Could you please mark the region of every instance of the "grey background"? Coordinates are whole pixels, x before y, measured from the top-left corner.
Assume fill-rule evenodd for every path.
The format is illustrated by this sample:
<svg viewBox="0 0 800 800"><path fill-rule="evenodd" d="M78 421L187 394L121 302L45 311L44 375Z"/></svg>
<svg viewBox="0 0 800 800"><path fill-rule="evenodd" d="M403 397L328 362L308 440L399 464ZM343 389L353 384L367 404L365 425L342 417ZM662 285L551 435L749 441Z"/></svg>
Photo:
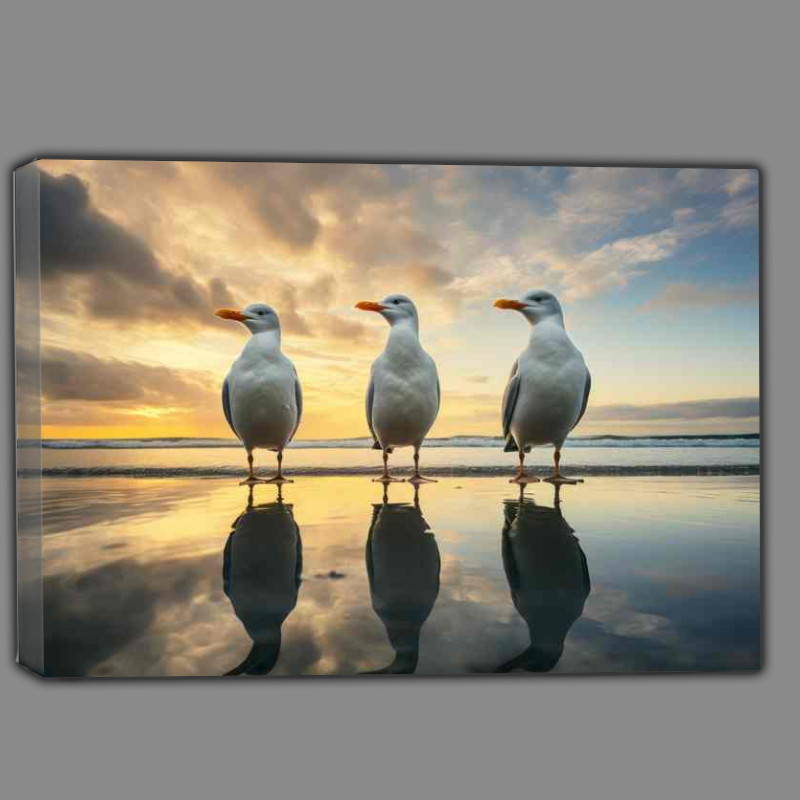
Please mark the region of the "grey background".
<svg viewBox="0 0 800 800"><path fill-rule="evenodd" d="M47 683L25 674L13 664L12 475L11 391L3 392L1 507L8 511L2 554L2 702L0 778L7 797L272 797L493 797L517 795L548 797L748 797L795 786L797 711L797 586L796 455L798 272L796 248L798 202L796 13L788 2L559 2L556 11L538 5L496 2L292 3L290 9L243 3L70 2L57 5L30 1L4 11L0 45L2 109L4 292L10 291L10 169L34 155L144 155L508 161L631 161L754 162L763 167L765 234L762 305L765 441L765 669L757 676L582 678L518 680L59 682ZM12 355L8 325L0 370L10 382Z"/></svg>

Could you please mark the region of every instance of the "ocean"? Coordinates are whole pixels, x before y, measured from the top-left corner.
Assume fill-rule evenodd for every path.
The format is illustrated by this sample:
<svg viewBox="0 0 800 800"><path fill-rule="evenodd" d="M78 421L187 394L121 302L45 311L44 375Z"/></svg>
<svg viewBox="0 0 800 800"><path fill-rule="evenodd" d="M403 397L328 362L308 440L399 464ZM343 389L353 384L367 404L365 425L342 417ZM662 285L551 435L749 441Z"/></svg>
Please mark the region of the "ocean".
<svg viewBox="0 0 800 800"><path fill-rule="evenodd" d="M565 474L670 474L681 475L704 474L758 475L760 471L760 434L733 435L661 436L632 437L609 435L569 439L563 452L562 467ZM166 477L239 475L246 467L241 445L232 439L191 438L156 438L150 439L48 439L42 441L42 471L45 476L81 476L102 475ZM503 452L503 441L500 437L457 436L427 440L421 454L422 471L434 475L495 475L514 470L516 455ZM339 475L368 473L380 467L380 452L371 449L371 440L364 438L326 440L306 440L290 443L283 463L287 472L302 475L322 474ZM552 448L538 448L528 455L526 462L535 472L547 473L552 465ZM406 447L393 453L389 465L403 475L412 465L412 450ZM272 472L275 460L272 453L256 451L256 467L263 472ZM23 457L20 472L31 471ZM22 441L22 450L37 443Z"/></svg>

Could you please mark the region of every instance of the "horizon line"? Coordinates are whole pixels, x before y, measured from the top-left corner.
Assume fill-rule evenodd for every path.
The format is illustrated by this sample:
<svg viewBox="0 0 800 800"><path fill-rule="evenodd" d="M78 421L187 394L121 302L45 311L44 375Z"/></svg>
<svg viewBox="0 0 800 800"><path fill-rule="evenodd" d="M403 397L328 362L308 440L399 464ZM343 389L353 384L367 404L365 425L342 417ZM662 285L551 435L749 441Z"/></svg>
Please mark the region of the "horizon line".
<svg viewBox="0 0 800 800"><path fill-rule="evenodd" d="M749 438L760 437L760 431L732 433L638 434L617 434L611 433L569 437L570 441L607 439L692 439L703 438L710 439ZM224 442L238 444L239 440L234 438L206 436L165 435L161 436L85 437L59 436L37 437L42 441L153 441L176 440L200 440ZM445 441L455 439L503 439L502 434L455 434L450 436L428 437L425 441ZM297 439L292 441L299 443L370 440L370 436L341 436L341 437ZM35 441L29 438L18 438L17 441Z"/></svg>

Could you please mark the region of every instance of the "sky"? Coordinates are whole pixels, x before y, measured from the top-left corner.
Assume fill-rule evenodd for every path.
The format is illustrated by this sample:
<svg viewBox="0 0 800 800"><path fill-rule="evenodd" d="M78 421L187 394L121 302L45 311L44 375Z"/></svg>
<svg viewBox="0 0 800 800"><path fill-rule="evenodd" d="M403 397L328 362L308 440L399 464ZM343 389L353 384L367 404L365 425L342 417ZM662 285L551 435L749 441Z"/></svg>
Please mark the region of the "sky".
<svg viewBox="0 0 800 800"><path fill-rule="evenodd" d="M40 160L41 187L42 358L43 434L44 438L231 437L219 402L222 381L249 334L240 324L214 317L214 309L266 301L281 319L284 352L294 361L304 389L304 414L298 439L368 436L363 404L371 363L384 346L389 327L381 317L356 310L353 304L399 292L411 296L419 309L422 344L437 362L442 388L442 409L430 436L501 434L500 400L513 361L526 344L530 329L520 314L493 308L495 298L520 296L535 288L553 291L562 303L567 331L586 358L593 380L589 408L575 435L740 433L759 431L759 176L756 170L607 167L541 167Z"/></svg>

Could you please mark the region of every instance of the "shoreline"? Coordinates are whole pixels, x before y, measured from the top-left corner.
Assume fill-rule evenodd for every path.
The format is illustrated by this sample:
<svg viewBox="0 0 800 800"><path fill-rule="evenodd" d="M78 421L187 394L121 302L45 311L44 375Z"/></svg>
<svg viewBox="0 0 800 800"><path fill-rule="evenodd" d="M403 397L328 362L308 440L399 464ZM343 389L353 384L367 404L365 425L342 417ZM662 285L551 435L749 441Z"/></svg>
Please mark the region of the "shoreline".
<svg viewBox="0 0 800 800"><path fill-rule="evenodd" d="M606 434L570 438L565 444L565 448L627 448L651 447L656 448L689 447L760 447L760 433L737 434L668 434L634 435ZM165 437L161 438L125 439L58 439L44 438L40 440L18 439L17 446L22 449L60 450L186 450L205 449L222 450L239 449L243 446L238 440L191 437ZM505 443L502 437L479 435L455 435L457 436L432 438L425 441L425 449L502 449ZM319 439L295 440L287 445L287 450L372 450L372 440L361 437L339 439Z"/></svg>
<svg viewBox="0 0 800 800"><path fill-rule="evenodd" d="M17 478L54 477L127 477L148 478L191 477L214 478L244 477L245 472L242 468L226 467L52 467L39 470L23 469L17 471ZM577 465L570 467L569 477L604 476L688 476L760 476L760 464L742 465L649 465L623 466ZM513 473L513 468L488 466L455 466L451 467L432 467L423 471L426 476L447 478L490 477L507 477ZM343 476L378 476L381 470L376 467L299 467L286 471L287 478L297 476L310 477ZM392 475L410 476L413 470L409 467L398 467L391 470ZM541 469L531 472L541 479L550 473Z"/></svg>

